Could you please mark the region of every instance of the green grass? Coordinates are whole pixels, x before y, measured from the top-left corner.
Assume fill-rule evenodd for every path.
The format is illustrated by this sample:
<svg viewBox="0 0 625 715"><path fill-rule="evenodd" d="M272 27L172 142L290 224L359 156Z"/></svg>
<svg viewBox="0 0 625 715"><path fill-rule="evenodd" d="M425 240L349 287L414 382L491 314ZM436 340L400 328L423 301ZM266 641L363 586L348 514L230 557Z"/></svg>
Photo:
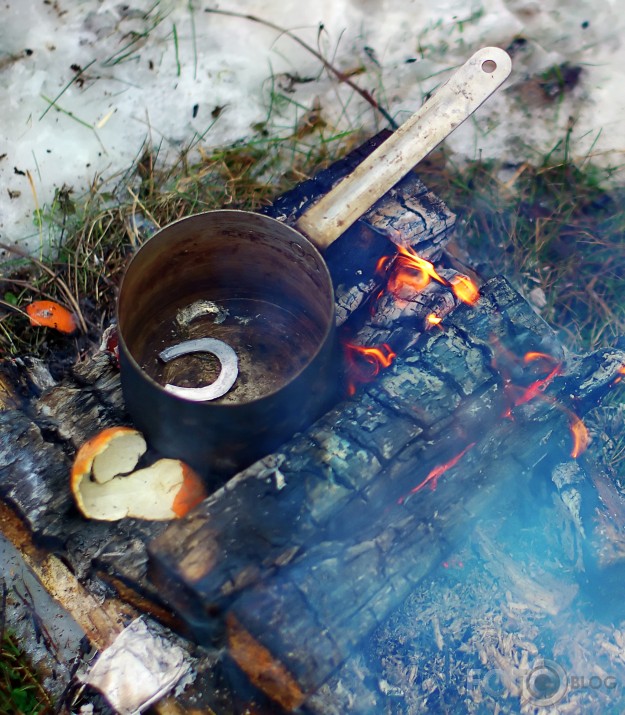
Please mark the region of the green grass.
<svg viewBox="0 0 625 715"><path fill-rule="evenodd" d="M473 161L461 168L453 167L442 151L430 159L418 172L426 184L443 198L457 215L457 239L463 259L484 278L502 273L528 298L571 350L579 353L616 345L625 334L625 189L612 186L613 168L598 168L587 161L578 166L569 158L568 135L537 165L507 166L495 161ZM621 390L615 390L586 419L597 441L596 454L601 453L619 488L625 495L625 407Z"/></svg>
<svg viewBox="0 0 625 715"><path fill-rule="evenodd" d="M20 649L18 643L12 635L5 631L0 646L0 715L43 715L54 712L53 704L40 682L38 675Z"/></svg>
<svg viewBox="0 0 625 715"><path fill-rule="evenodd" d="M225 207L255 210L340 157L366 137L354 131L336 133L324 124L319 113L299 105L296 125L279 127L275 117L285 108L294 109L293 97L279 90L269 79L267 118L254 127L256 134L246 142L220 149L206 149L204 143L219 115L219 107L207 127L192 138L173 166L163 166L159 147L146 144L126 171L103 186L96 184L84 195L75 195L70 188L60 187L51 205L34 207L41 241L51 247L46 257L39 255L40 261L15 254L0 274L0 357L30 354L49 360L61 356L67 365L94 347L114 314L117 287L130 256L156 229L190 213ZM610 188L611 171L571 160L568 135L534 165L503 165L499 162L477 160L457 167L442 149L417 169L421 177L458 215L457 242L469 265L484 277L504 273L530 300L545 300L539 311L575 352L612 344L625 333L625 232L624 191ZM0 715L32 715L53 712L52 705L14 637L5 631L0 639ZM69 337L31 326L23 311L30 301L43 298L55 299L78 313L83 327L77 336ZM439 38L439 27L424 28L418 35L417 55L430 59L446 57L449 47L462 45L464 28L480 20L483 6L475 2L470 13L457 20ZM625 492L625 406L615 401L604 408L600 426L611 436L604 450ZM101 63L104 68L136 60L146 37L168 19L156 3L144 14L142 31L130 33L119 50ZM63 94L91 68L92 62L74 74L54 98L43 97L45 107L40 119L52 110L66 114L95 133L96 128L63 108ZM567 83L561 67L557 67L540 77L547 93L557 95ZM179 75L184 50L174 23L168 36ZM312 49L330 75L359 89ZM191 41L194 75L197 71L197 44L193 22ZM385 96L382 85L374 96ZM187 3L193 21L193 4Z"/></svg>
<svg viewBox="0 0 625 715"><path fill-rule="evenodd" d="M22 310L30 300L50 297L79 312L83 328L77 347L84 350L88 341L95 342L115 311L115 289L130 255L155 229L187 214L222 207L256 209L338 158L364 137L352 132L333 134L314 113L301 108L299 123L277 136L268 133L266 122L256 126L257 134L246 143L208 152L202 150L201 137L195 137L188 147L199 150L192 162L190 150L182 152L177 165L161 168L158 147L145 146L130 168L105 190L95 185L85 196L75 196L66 186L58 190L53 205L41 207L38 213L43 240L53 246L50 256L43 265L18 255L6 267L0 286L0 352L13 355L28 352L45 357L69 340L29 326ZM625 302L621 285L625 274L625 213L620 210L624 191L609 188L610 171L588 163L578 166L570 160L566 137L537 165L505 166L493 161L474 161L457 168L442 151L418 168L422 179L458 214L458 241L466 250L472 265L485 276L503 272L531 300L572 349L580 351L611 344L625 333ZM273 91L268 115L291 98Z"/></svg>
<svg viewBox="0 0 625 715"><path fill-rule="evenodd" d="M85 196L75 196L66 187L59 190L52 205L41 208L41 227L53 249L44 263L18 256L11 261L12 274L0 282L0 354L31 353L47 359L65 350L70 363L82 351L91 350L114 314L116 291L123 269L133 252L155 229L190 213L227 206L254 210L338 158L364 138L356 133L333 134L322 122L310 122L302 113L302 122L280 137L269 135L263 123L249 142L209 152L201 150L201 139L193 139L200 152L194 161L186 151L174 167L161 168L158 147L145 146L130 168L106 191L96 186ZM475 161L459 167L441 149L419 167L420 176L458 215L457 243L470 266L485 278L502 272L529 298L544 297L541 313L575 352L612 344L625 333L625 299L622 287L625 276L625 214L622 210L624 191L608 188L611 172L586 163L578 166L570 160L566 138L537 165L508 166L492 161ZM6 635L0 652L0 713L47 713L51 706L15 641ZM86 329L75 339L30 327L22 312L29 300L48 296L68 305L77 303ZM615 471L617 483L625 490L625 436L622 429L625 407L616 401L605 406L597 424L610 437L603 446L606 458ZM274 102L289 101L276 95Z"/></svg>
<svg viewBox="0 0 625 715"><path fill-rule="evenodd" d="M542 315L561 335L564 342L574 351L584 351L614 344L618 337L625 335L625 295L622 288L625 277L625 213L621 209L625 195L623 191L608 187L612 171L587 164L579 167L568 158L565 139L538 165L506 166L494 161L475 161L462 168L431 162L419 172L426 184L443 198L458 216L458 241L466 250L470 263L485 277L499 273L506 275L526 297L535 302Z"/></svg>

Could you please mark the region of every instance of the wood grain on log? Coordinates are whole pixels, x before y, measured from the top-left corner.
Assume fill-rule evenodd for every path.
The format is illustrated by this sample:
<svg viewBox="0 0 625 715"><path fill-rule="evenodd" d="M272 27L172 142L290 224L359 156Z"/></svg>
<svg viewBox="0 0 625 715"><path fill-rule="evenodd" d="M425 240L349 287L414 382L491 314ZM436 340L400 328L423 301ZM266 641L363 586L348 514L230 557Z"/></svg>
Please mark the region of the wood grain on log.
<svg viewBox="0 0 625 715"><path fill-rule="evenodd" d="M162 605L160 595L145 576L147 561L145 544L164 529L164 525L127 520L114 526L84 521L76 512L68 487L69 466L75 450L86 440L105 427L131 423L124 409L118 373L105 353L97 353L94 358L78 363L61 385L55 382L43 364L29 359L3 362L0 377L0 405L4 411L0 418L5 428L0 436L0 492L14 507L32 531L37 541L65 552L67 560L79 575L86 576L94 571L111 574L111 580L137 591L137 600L147 597ZM428 214L436 217L431 224L417 217L387 231L376 226L382 216L400 215L402 201L418 202L428 191L414 174L376 204L379 216L360 222L364 233L381 232L387 238L409 242L424 241L424 246L439 246L446 238L454 217L443 204L427 196L425 206L436 206ZM292 223L303 209L361 161L389 133L383 133L338 162L279 198L265 212ZM337 316L340 322L347 319L377 284L377 278L363 279L361 270L358 281L344 293L338 291Z"/></svg>

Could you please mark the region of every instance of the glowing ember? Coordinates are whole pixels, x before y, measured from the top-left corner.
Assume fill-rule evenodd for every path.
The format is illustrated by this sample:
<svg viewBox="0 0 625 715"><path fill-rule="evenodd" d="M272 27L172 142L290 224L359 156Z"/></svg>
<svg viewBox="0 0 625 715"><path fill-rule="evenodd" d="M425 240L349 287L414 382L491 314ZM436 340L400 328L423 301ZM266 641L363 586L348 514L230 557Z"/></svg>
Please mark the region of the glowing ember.
<svg viewBox="0 0 625 715"><path fill-rule="evenodd" d="M410 491L409 496L418 492L428 484L432 491L436 489L439 478L447 471L456 465L460 460L476 443L474 442L468 445L458 454L446 463L437 466L432 469L421 483L420 483ZM398 501L399 504L403 504L407 497L401 497Z"/></svg>
<svg viewBox="0 0 625 715"><path fill-rule="evenodd" d="M513 404L516 406L526 403L541 395L557 375L561 374L562 370L562 363L551 356L547 354L536 352L528 352L524 357L525 364L538 360L544 360L551 363L553 366L547 376L533 382L526 388L513 398Z"/></svg>
<svg viewBox="0 0 625 715"><path fill-rule="evenodd" d="M385 343L378 347L366 347L346 342L344 345L350 379L348 385L348 393L351 397L356 391L356 384L371 381L377 376L382 368L388 368L392 363L396 354L389 345Z"/></svg>
<svg viewBox="0 0 625 715"><path fill-rule="evenodd" d="M586 450L590 442L590 436L584 423L576 414L563 405L543 394L545 390L557 375L561 374L563 365L557 358L546 353L531 351L524 354L523 361L526 365L542 361L544 369L549 371L545 377L534 381L526 389L509 383L504 387L512 404L504 412L503 417L513 419L512 407L524 404L536 398L547 400L568 416L573 443L571 458L577 458ZM619 371L625 375L625 366Z"/></svg>
<svg viewBox="0 0 625 715"><path fill-rule="evenodd" d="M590 442L590 436L586 427L582 420L578 416L573 413L570 414L571 421L570 428L573 439L573 447L571 453L571 458L577 458L586 450Z"/></svg>
<svg viewBox="0 0 625 715"><path fill-rule="evenodd" d="M430 313L426 318L426 322L430 325L438 325L442 322L442 318L438 316L434 313Z"/></svg>
<svg viewBox="0 0 625 715"><path fill-rule="evenodd" d="M523 361L527 364L539 360L544 360L553 364L559 364L559 362L556 358L549 354L540 352L530 351L525 354Z"/></svg>
<svg viewBox="0 0 625 715"><path fill-rule="evenodd" d="M615 385L621 382L623 378L622 376L625 375L625 366L622 367L618 369L619 375L613 382L612 385Z"/></svg>

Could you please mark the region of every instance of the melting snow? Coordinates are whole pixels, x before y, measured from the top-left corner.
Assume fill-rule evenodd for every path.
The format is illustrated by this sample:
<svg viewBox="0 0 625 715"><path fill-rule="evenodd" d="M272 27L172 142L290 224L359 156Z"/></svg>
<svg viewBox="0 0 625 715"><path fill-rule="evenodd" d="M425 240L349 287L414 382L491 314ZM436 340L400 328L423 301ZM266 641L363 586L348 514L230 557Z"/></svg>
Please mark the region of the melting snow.
<svg viewBox="0 0 625 715"><path fill-rule="evenodd" d="M504 88L448 139L447 146L461 158L500 156L513 163L538 159L572 128L572 153L581 159L591 152L594 159L617 166L625 144L621 119L625 106L625 94L620 91L625 75L624 22L615 0L492 0L488 3L450 0L434 3L404 0L321 0L306 4L292 0L230 0L226 4L192 0L137 0L127 4L112 0L5 0L0 35L0 86L4 97L0 134L0 239L36 246L35 209L52 203L56 190L65 185L78 196L94 182L109 182L129 168L147 142L159 148L159 157L174 160L189 146L207 149L252 137L255 125L268 119L271 132L285 132L318 96L326 120L341 129L360 127L372 134L386 124L365 101L324 73L319 61L287 35L245 19L206 13L208 6L252 14L288 29L324 53L341 70L363 69L352 79L377 97L399 123L419 107L426 95L481 46L493 44L513 50L513 75ZM570 91L562 94L558 75L545 83L543 74L566 62ZM284 72L307 80L286 94ZM291 102L271 103L271 92L287 95Z"/></svg>

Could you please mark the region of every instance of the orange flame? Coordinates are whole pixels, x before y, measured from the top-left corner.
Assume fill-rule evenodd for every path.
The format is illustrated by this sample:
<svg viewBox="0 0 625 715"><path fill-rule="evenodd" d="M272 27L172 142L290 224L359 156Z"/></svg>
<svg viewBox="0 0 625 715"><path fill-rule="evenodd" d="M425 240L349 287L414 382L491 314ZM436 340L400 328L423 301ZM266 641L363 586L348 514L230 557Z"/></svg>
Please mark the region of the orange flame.
<svg viewBox="0 0 625 715"><path fill-rule="evenodd" d="M411 266L404 266L398 262L397 266L393 271L387 282L387 289L396 296L399 294L402 288L410 288L416 292L421 292L430 282L430 277L424 272Z"/></svg>
<svg viewBox="0 0 625 715"><path fill-rule="evenodd" d="M570 428L573 439L573 445L571 453L571 458L577 458L586 450L590 442L590 436L587 428L582 420L578 416L573 413L570 414L571 420Z"/></svg>
<svg viewBox="0 0 625 715"><path fill-rule="evenodd" d="M451 279L451 288L457 298L463 302L473 306L476 303L480 296L479 292L476 286L468 277L462 275L458 275Z"/></svg>
<svg viewBox="0 0 625 715"><path fill-rule="evenodd" d="M411 248L397 245L398 254L387 284L387 289L395 295L405 286L409 287L418 292L422 291L432 279L448 287L450 286L449 282L438 274L432 263L421 257Z"/></svg>
<svg viewBox="0 0 625 715"><path fill-rule="evenodd" d="M390 292L397 294L403 286L407 286L417 291L421 291L433 280L450 289L459 300L469 304L473 304L479 299L479 290L467 276L457 275L452 281L447 280L438 273L432 263L421 257L410 247L399 246L397 259L387 285ZM378 271L388 266L385 259L381 259L378 263L377 267Z"/></svg>
<svg viewBox="0 0 625 715"><path fill-rule="evenodd" d="M384 343L378 347L366 347L346 342L344 345L348 364L348 368L351 378L348 385L348 393L351 397L356 391L356 383L368 382L374 379L379 373L381 368L388 368L392 363L396 354L388 344Z"/></svg>
<svg viewBox="0 0 625 715"><path fill-rule="evenodd" d="M474 442L468 445L458 454L446 463L434 467L428 474L422 482L421 482L410 491L409 496L418 492L428 484L432 491L436 489L439 478L447 471L456 465L460 460L476 443ZM403 504L407 497L401 497L398 501L399 504Z"/></svg>
<svg viewBox="0 0 625 715"><path fill-rule="evenodd" d="M561 374L562 370L562 363L552 356L544 353L534 352L527 352L523 359L525 363L529 363L541 359L551 362L554 366L546 377L533 382L517 396L513 400L513 404L516 406L524 404L532 400L541 395L557 375Z"/></svg>
<svg viewBox="0 0 625 715"><path fill-rule="evenodd" d="M377 262L375 270L376 273L381 273L385 272L390 265L393 257L391 256L382 256Z"/></svg>
<svg viewBox="0 0 625 715"><path fill-rule="evenodd" d="M528 364L540 360L550 364L551 368L546 377L535 381L525 389L512 385L507 386L508 393L516 396L511 400L514 406L524 404L537 397L547 400L547 396L542 394L555 377L562 373L562 363L555 357L545 353L530 351L523 358L523 363ZM586 450L590 442L590 436L588 430L582 420L574 413L562 404L556 403L554 405L568 416L573 443L571 454L571 458L577 458ZM509 406L502 417L513 418L511 409ZM618 371L625 375L625 366ZM520 393L516 394L519 389Z"/></svg>
<svg viewBox="0 0 625 715"><path fill-rule="evenodd" d="M444 285L448 285L448 281L437 273L433 264L420 256L410 247L401 246L397 246L399 255L398 261L405 266L424 273L430 279L432 279Z"/></svg>
<svg viewBox="0 0 625 715"><path fill-rule="evenodd" d="M375 365L375 375L378 374L380 367L388 368L397 354L386 343L382 344L380 348L374 347L365 347L347 343L346 347L356 353L364 356L370 364Z"/></svg>

